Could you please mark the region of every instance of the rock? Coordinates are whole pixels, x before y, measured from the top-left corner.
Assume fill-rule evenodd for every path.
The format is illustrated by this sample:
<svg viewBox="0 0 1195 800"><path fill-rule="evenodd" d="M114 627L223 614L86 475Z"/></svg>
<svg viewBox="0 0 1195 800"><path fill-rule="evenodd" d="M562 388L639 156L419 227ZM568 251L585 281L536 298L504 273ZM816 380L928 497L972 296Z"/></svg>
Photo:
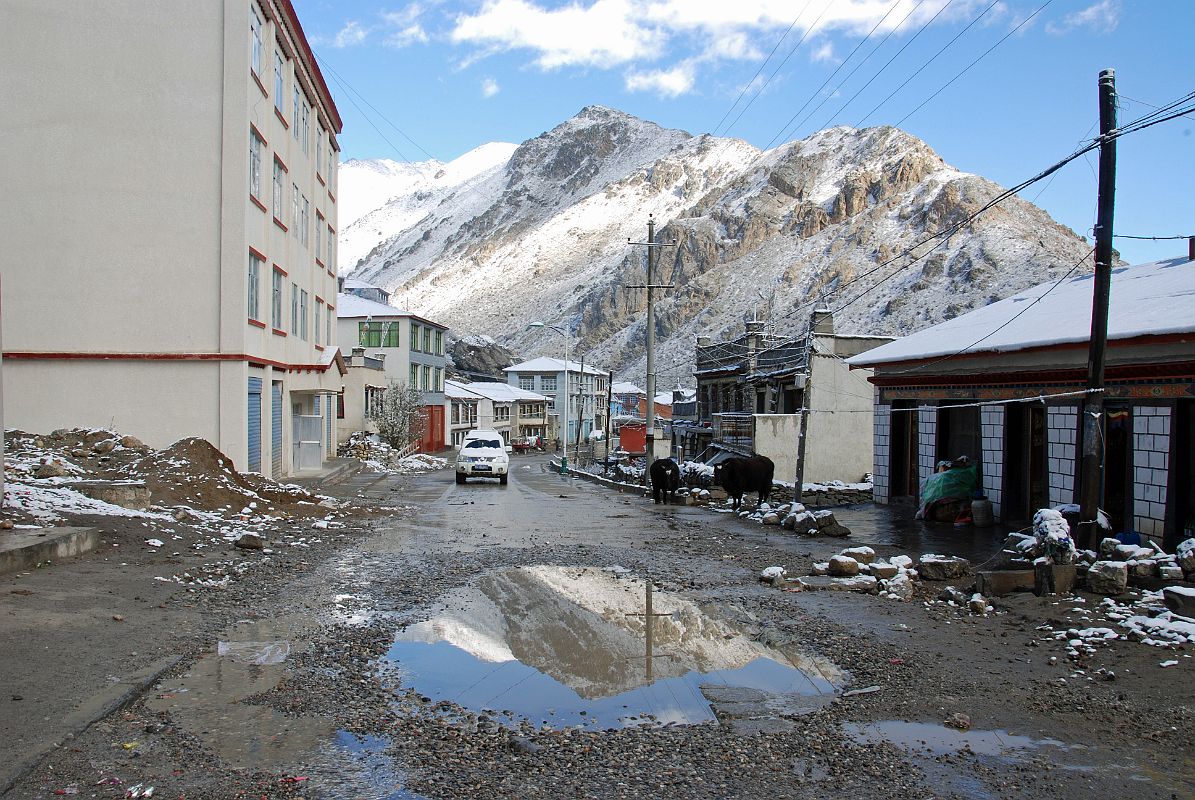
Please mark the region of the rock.
<svg viewBox="0 0 1195 800"><path fill-rule="evenodd" d="M0 530L10 530L14 528L14 524L11 520L5 519L0 521Z"/></svg>
<svg viewBox="0 0 1195 800"><path fill-rule="evenodd" d="M896 566L900 569L911 569L913 566L913 562L912 558L906 555L897 555L899 556L894 556L888 559L888 562Z"/></svg>
<svg viewBox="0 0 1195 800"><path fill-rule="evenodd" d="M1195 617L1195 588L1167 586L1162 589L1162 598L1167 608L1176 613L1188 617Z"/></svg>
<svg viewBox="0 0 1195 800"><path fill-rule="evenodd" d="M1119 544L1115 550L1112 559L1122 561L1143 560L1152 558L1155 554L1154 548L1134 545L1129 545Z"/></svg>
<svg viewBox="0 0 1195 800"><path fill-rule="evenodd" d="M982 570L976 573L976 589L987 597L1004 596L1019 591L1034 591L1036 584L1035 570L1031 568L1022 569ZM1078 574L1075 564L1057 564L1053 566L1054 590L1056 594L1069 594L1076 584Z"/></svg>
<svg viewBox="0 0 1195 800"><path fill-rule="evenodd" d="M803 590L827 590L854 591L870 593L875 592L878 587L878 580L871 576L838 577L820 576L800 577L797 582Z"/></svg>
<svg viewBox="0 0 1195 800"><path fill-rule="evenodd" d="M179 508L174 511L172 517L178 522L186 522L192 519L191 513L185 509Z"/></svg>
<svg viewBox="0 0 1195 800"><path fill-rule="evenodd" d="M945 726L961 731L968 731L971 727L971 721L968 715L960 713L953 713L944 722Z"/></svg>
<svg viewBox="0 0 1195 800"><path fill-rule="evenodd" d="M842 525L835 522L834 524L825 527L819 528L817 532L820 535L835 538L844 538L851 535L850 529Z"/></svg>
<svg viewBox="0 0 1195 800"><path fill-rule="evenodd" d="M1121 545L1117 539L1109 537L1101 540L1098 550L1100 559L1105 560L1110 560L1114 559L1117 549Z"/></svg>
<svg viewBox="0 0 1195 800"><path fill-rule="evenodd" d="M511 737L511 748L517 752L527 754L536 754L543 750L543 746L526 737L516 737Z"/></svg>
<svg viewBox="0 0 1195 800"><path fill-rule="evenodd" d="M907 573L901 572L892 578L886 581L884 588L890 595L901 601L910 601L913 597L913 584Z"/></svg>
<svg viewBox="0 0 1195 800"><path fill-rule="evenodd" d="M133 449L138 449L146 447L141 440L134 436L126 435L119 440L119 444L123 447Z"/></svg>
<svg viewBox="0 0 1195 800"><path fill-rule="evenodd" d="M77 448L71 451L71 455L75 458L85 458L88 454L86 450L79 448Z"/></svg>
<svg viewBox="0 0 1195 800"><path fill-rule="evenodd" d="M849 577L858 575L860 571L859 564L855 559L847 556L839 555L834 555L829 561L829 574L838 577Z"/></svg>
<svg viewBox="0 0 1195 800"><path fill-rule="evenodd" d="M968 598L966 594L958 588L953 586L947 586L938 594L938 600L948 602L953 602L957 605L962 606L967 602Z"/></svg>
<svg viewBox="0 0 1195 800"><path fill-rule="evenodd" d="M781 518L779 514L775 512L769 512L764 514L761 521L765 525L779 525L781 522Z"/></svg>
<svg viewBox="0 0 1195 800"><path fill-rule="evenodd" d="M263 549L264 543L262 537L256 534L250 533L243 533L235 542L235 547L243 549L255 549L259 550Z"/></svg>
<svg viewBox="0 0 1195 800"><path fill-rule="evenodd" d="M870 564L876 560L876 553L871 547L863 546L857 546L842 550L839 554L852 558L862 564Z"/></svg>
<svg viewBox="0 0 1195 800"><path fill-rule="evenodd" d="M760 581L770 583L774 585L784 581L786 573L786 569L782 566L770 566L761 571L759 578Z"/></svg>
<svg viewBox="0 0 1195 800"><path fill-rule="evenodd" d="M1181 542L1176 550L1176 561L1179 567L1183 570L1184 574L1190 574L1195 573L1195 537Z"/></svg>
<svg viewBox="0 0 1195 800"><path fill-rule="evenodd" d="M829 562L813 562L811 569L811 575L816 576L824 576L829 574Z"/></svg>
<svg viewBox="0 0 1195 800"><path fill-rule="evenodd" d="M782 524L786 528L801 533L808 533L817 530L817 521L811 512L802 510L802 511L791 513L786 516Z"/></svg>
<svg viewBox="0 0 1195 800"><path fill-rule="evenodd" d="M112 434L110 432L102 430L93 430L84 435L83 440L86 444L93 445L98 442L112 438Z"/></svg>
<svg viewBox="0 0 1195 800"><path fill-rule="evenodd" d="M1098 561L1091 566L1087 574L1087 589L1094 593L1108 595L1120 595L1126 590L1128 581L1128 567L1126 563L1118 561Z"/></svg>
<svg viewBox="0 0 1195 800"><path fill-rule="evenodd" d="M1159 566L1159 576L1162 580L1169 581L1181 581L1184 577L1184 573L1181 567L1176 564L1164 564Z"/></svg>
<svg viewBox="0 0 1195 800"><path fill-rule="evenodd" d="M890 579L900 573L900 569L896 565L883 561L875 561L870 564L870 574L880 579Z"/></svg>
<svg viewBox="0 0 1195 800"><path fill-rule="evenodd" d="M116 441L113 439L106 439L97 442L91 447L94 451L100 454L107 454L116 448Z"/></svg>
<svg viewBox="0 0 1195 800"><path fill-rule="evenodd" d="M972 614L986 614L987 610L987 600L982 594L976 593L971 596L971 597L968 603L968 607Z"/></svg>
<svg viewBox="0 0 1195 800"><path fill-rule="evenodd" d="M970 562L963 558L954 556L941 556L934 554L925 554L919 559L918 572L922 579L935 581L952 580L965 576L970 570Z"/></svg>
<svg viewBox="0 0 1195 800"><path fill-rule="evenodd" d="M1150 560L1135 560L1127 562L1129 578L1131 580L1149 580L1159 577L1159 568L1157 562Z"/></svg>
<svg viewBox="0 0 1195 800"><path fill-rule="evenodd" d="M34 478L45 478L61 477L66 474L66 470L60 462L54 461L49 462L39 465L34 472Z"/></svg>

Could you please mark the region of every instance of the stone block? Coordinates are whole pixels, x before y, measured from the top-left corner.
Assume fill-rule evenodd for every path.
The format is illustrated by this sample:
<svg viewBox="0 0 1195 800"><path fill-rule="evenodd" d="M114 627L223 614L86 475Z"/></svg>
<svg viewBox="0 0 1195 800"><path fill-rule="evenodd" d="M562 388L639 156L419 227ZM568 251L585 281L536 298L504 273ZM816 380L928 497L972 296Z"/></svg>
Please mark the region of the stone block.
<svg viewBox="0 0 1195 800"><path fill-rule="evenodd" d="M860 571L860 567L859 562L849 556L839 555L834 555L829 561L829 574L833 576L846 577L858 575Z"/></svg>
<svg viewBox="0 0 1195 800"><path fill-rule="evenodd" d="M1163 601L1168 609L1177 614L1188 617L1195 617L1195 588L1169 586L1162 589Z"/></svg>
<svg viewBox="0 0 1195 800"><path fill-rule="evenodd" d="M810 576L797 579L801 589L810 590L855 591L869 593L876 592L878 585L877 579L871 576L838 577L822 576Z"/></svg>
<svg viewBox="0 0 1195 800"><path fill-rule="evenodd" d="M1108 595L1120 595L1126 590L1128 582L1128 567L1125 562L1117 561L1097 561L1089 569L1087 575L1087 584L1088 590L1094 593Z"/></svg>
<svg viewBox="0 0 1195 800"><path fill-rule="evenodd" d="M870 564L874 562L876 558L876 553L871 547L863 546L858 546L845 549L839 554L852 558L863 564Z"/></svg>
<svg viewBox="0 0 1195 800"><path fill-rule="evenodd" d="M978 571L976 575L978 592L988 597L1004 596L1019 591L1033 591L1035 587L1034 569ZM1054 566L1055 593L1064 594L1072 591L1077 581L1077 570L1074 564L1060 564Z"/></svg>
<svg viewBox="0 0 1195 800"><path fill-rule="evenodd" d="M952 580L965 576L970 570L970 562L963 558L954 556L941 556L933 554L924 554L919 561L918 571L921 578L925 580Z"/></svg>
<svg viewBox="0 0 1195 800"><path fill-rule="evenodd" d="M895 565L884 561L874 561L869 565L871 574L880 579L888 579L893 577L900 572L899 568Z"/></svg>

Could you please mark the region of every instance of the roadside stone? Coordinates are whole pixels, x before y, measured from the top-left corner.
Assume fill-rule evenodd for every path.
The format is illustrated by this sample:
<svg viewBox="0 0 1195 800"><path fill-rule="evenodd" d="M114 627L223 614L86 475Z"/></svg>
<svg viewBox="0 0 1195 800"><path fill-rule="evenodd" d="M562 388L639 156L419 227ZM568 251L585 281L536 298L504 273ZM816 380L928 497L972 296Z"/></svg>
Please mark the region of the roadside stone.
<svg viewBox="0 0 1195 800"><path fill-rule="evenodd" d="M235 542L235 547L243 549L254 549L259 550L263 549L264 542L261 536L251 533L243 533Z"/></svg>
<svg viewBox="0 0 1195 800"><path fill-rule="evenodd" d="M896 599L907 602L913 598L914 591L912 581L906 573L902 572L885 582L884 588L887 593Z"/></svg>
<svg viewBox="0 0 1195 800"><path fill-rule="evenodd" d="M812 565L810 574L814 576L825 576L829 574L829 562L814 562Z"/></svg>
<svg viewBox="0 0 1195 800"><path fill-rule="evenodd" d="M1087 574L1087 584L1088 590L1094 593L1108 595L1120 595L1126 590L1128 581L1128 567L1125 562L1115 561L1098 561L1092 565Z"/></svg>
<svg viewBox="0 0 1195 800"><path fill-rule="evenodd" d="M871 576L836 577L822 576L810 576L797 579L799 586L805 590L825 590L854 591L872 593L878 589L878 580Z"/></svg>
<svg viewBox="0 0 1195 800"><path fill-rule="evenodd" d="M890 558L888 562L901 569L912 569L914 563L912 557L905 555L898 555Z"/></svg>
<svg viewBox="0 0 1195 800"><path fill-rule="evenodd" d="M952 586L947 586L939 594L937 599L946 602L953 602L957 605L962 606L967 603L968 597L963 591L956 587Z"/></svg>
<svg viewBox="0 0 1195 800"><path fill-rule="evenodd" d="M941 556L934 554L926 554L921 556L918 566L918 571L921 579L937 581L952 580L965 576L970 570L970 562L963 558L954 556Z"/></svg>
<svg viewBox="0 0 1195 800"><path fill-rule="evenodd" d="M66 471L64 467L60 462L54 461L50 461L37 467L34 473L34 477L39 479L46 478L61 477L65 475Z"/></svg>
<svg viewBox="0 0 1195 800"><path fill-rule="evenodd" d="M801 511L788 514L784 519L782 524L784 528L800 533L809 533L817 530L817 520L811 512Z"/></svg>
<svg viewBox="0 0 1195 800"><path fill-rule="evenodd" d="M1148 580L1159 577L1159 573L1158 564L1151 560L1137 560L1127 562L1129 578L1131 580Z"/></svg>
<svg viewBox="0 0 1195 800"><path fill-rule="evenodd" d="M186 522L192 519L191 513L185 509L180 508L175 510L172 515L176 522Z"/></svg>
<svg viewBox="0 0 1195 800"><path fill-rule="evenodd" d="M779 525L781 522L781 518L779 514L775 512L768 512L763 517L761 521L763 525Z"/></svg>
<svg viewBox="0 0 1195 800"><path fill-rule="evenodd" d="M849 556L839 555L834 555L829 562L829 574L838 577L849 577L858 575L860 571L860 567L859 562Z"/></svg>
<svg viewBox="0 0 1195 800"><path fill-rule="evenodd" d="M876 559L876 553L871 547L865 546L857 546L842 550L839 554L852 558L862 564L872 564Z"/></svg>
<svg viewBox="0 0 1195 800"><path fill-rule="evenodd" d="M0 521L0 530L12 530L14 527L14 523L10 519L4 519Z"/></svg>
<svg viewBox="0 0 1195 800"><path fill-rule="evenodd" d="M898 567L890 563L882 561L874 561L869 565L871 574L880 579L889 579L894 577L901 571Z"/></svg>
<svg viewBox="0 0 1195 800"><path fill-rule="evenodd" d="M84 435L83 440L87 445L93 445L98 442L112 438L112 434L108 431L102 430L93 430Z"/></svg>
<svg viewBox="0 0 1195 800"><path fill-rule="evenodd" d="M961 731L968 731L971 727L971 721L968 715L960 713L952 713L944 722L945 726Z"/></svg>
<svg viewBox="0 0 1195 800"><path fill-rule="evenodd" d="M120 439L119 444L123 447L133 449L139 449L145 447L144 443L136 437L131 435L126 435Z"/></svg>
<svg viewBox="0 0 1195 800"><path fill-rule="evenodd" d="M100 454L107 454L116 448L116 441L113 439L106 439L101 441L96 442L92 447L94 451Z"/></svg>
<svg viewBox="0 0 1195 800"><path fill-rule="evenodd" d="M1159 575L1162 580L1169 581L1181 581L1184 577L1184 573L1181 567L1176 564L1164 564L1159 566Z"/></svg>
<svg viewBox="0 0 1195 800"><path fill-rule="evenodd" d="M976 614L986 614L987 610L987 600L982 594L976 593L970 597L968 605L970 612Z"/></svg>
<svg viewBox="0 0 1195 800"><path fill-rule="evenodd" d="M1180 543L1176 550L1176 562L1185 574L1189 575L1195 572L1195 538L1191 538Z"/></svg>
<svg viewBox="0 0 1195 800"><path fill-rule="evenodd" d="M1162 588L1162 598L1167 608L1176 613L1189 617L1195 617L1195 588L1185 587L1169 587Z"/></svg>
<svg viewBox="0 0 1195 800"><path fill-rule="evenodd" d="M1120 543L1117 539L1109 537L1101 540L1099 544L1099 556L1101 560L1110 560L1114 558Z"/></svg>
<svg viewBox="0 0 1195 800"><path fill-rule="evenodd" d="M771 566L762 570L759 576L759 581L773 585L777 585L784 582L786 573L786 569L782 566Z"/></svg>

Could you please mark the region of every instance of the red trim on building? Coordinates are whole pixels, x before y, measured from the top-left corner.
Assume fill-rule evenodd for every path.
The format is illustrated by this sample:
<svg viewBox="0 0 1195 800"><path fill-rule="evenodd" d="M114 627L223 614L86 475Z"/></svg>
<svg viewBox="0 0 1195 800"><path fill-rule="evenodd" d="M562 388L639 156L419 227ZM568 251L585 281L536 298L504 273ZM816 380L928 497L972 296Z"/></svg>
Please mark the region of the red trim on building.
<svg viewBox="0 0 1195 800"><path fill-rule="evenodd" d="M317 170L316 176L317 180L320 184L322 186L326 186L326 183L320 173Z"/></svg>
<svg viewBox="0 0 1195 800"><path fill-rule="evenodd" d="M290 372L325 372L336 363L336 359L327 364L289 364L242 353L156 353L136 352L114 353L60 352L37 352L13 351L3 353L4 359L19 360L125 361L242 361L254 366L269 366Z"/></svg>
<svg viewBox="0 0 1195 800"><path fill-rule="evenodd" d="M285 117L282 111L275 105L274 108L274 112L279 121L283 124L284 128L288 130L290 126Z"/></svg>
<svg viewBox="0 0 1195 800"><path fill-rule="evenodd" d="M323 352L325 348L324 347L324 346L319 344L315 344L314 346L317 351Z"/></svg>
<svg viewBox="0 0 1195 800"><path fill-rule="evenodd" d="M251 246L248 246L249 253L255 256L259 259L264 262L268 260L265 255Z"/></svg>
<svg viewBox="0 0 1195 800"><path fill-rule="evenodd" d="M275 328L272 328L272 333L277 336L284 337L288 336L287 332L283 330Z"/></svg>
<svg viewBox="0 0 1195 800"><path fill-rule="evenodd" d="M320 98L325 103L337 134L343 130L343 123L321 71L308 43L294 8L290 0L279 0L279 5L286 17L286 21L295 40L302 49L304 59L316 82Z"/></svg>
<svg viewBox="0 0 1195 800"><path fill-rule="evenodd" d="M261 141L263 145L268 145L268 141L264 135L257 127L254 123L250 122L250 127L252 131L256 134Z"/></svg>
<svg viewBox="0 0 1195 800"><path fill-rule="evenodd" d="M318 257L314 259L317 266L321 268L325 268L325 265Z"/></svg>
<svg viewBox="0 0 1195 800"><path fill-rule="evenodd" d="M328 268L327 267L327 271L328 275L334 279L338 278L336 274L332 269Z"/></svg>
<svg viewBox="0 0 1195 800"><path fill-rule="evenodd" d="M951 388L966 386L1051 385L1084 385L1086 380L1086 368L1072 368L1017 372L991 372L976 374L914 376L905 374L887 376L874 374L869 380L873 385L885 388L906 387L928 388L933 387ZM1160 379L1195 379L1195 361L1147 364L1127 364L1106 366L1104 379L1108 382Z"/></svg>
<svg viewBox="0 0 1195 800"><path fill-rule="evenodd" d="M268 327L265 323L250 317L247 321L251 325L264 329Z"/></svg>
<svg viewBox="0 0 1195 800"><path fill-rule="evenodd" d="M274 215L273 220L274 224L285 232L289 232L289 228L278 218Z"/></svg>
<svg viewBox="0 0 1195 800"><path fill-rule="evenodd" d="M336 202L336 198L334 194L332 193L330 189L329 188L328 194L329 198L334 205Z"/></svg>
<svg viewBox="0 0 1195 800"><path fill-rule="evenodd" d="M264 97L268 98L268 91L257 74L251 68L250 72L251 76ZM264 51L264 40L263 43L262 41Z"/></svg>
<svg viewBox="0 0 1195 800"><path fill-rule="evenodd" d="M283 160L275 153L273 156L275 162L276 162L282 167L283 171L289 174L289 170L287 166Z"/></svg>
<svg viewBox="0 0 1195 800"><path fill-rule="evenodd" d="M284 276L288 276L288 272L276 263L273 263L272 266L274 271L278 272Z"/></svg>
<svg viewBox="0 0 1195 800"><path fill-rule="evenodd" d="M250 193L249 197L252 203L264 212L269 213L267 208L257 197Z"/></svg>

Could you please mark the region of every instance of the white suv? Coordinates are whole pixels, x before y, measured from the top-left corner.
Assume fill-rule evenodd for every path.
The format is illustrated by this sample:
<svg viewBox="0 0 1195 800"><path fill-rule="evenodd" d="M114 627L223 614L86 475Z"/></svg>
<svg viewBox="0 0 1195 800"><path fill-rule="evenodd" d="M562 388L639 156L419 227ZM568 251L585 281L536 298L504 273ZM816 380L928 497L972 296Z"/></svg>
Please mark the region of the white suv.
<svg viewBox="0 0 1195 800"><path fill-rule="evenodd" d="M508 454L513 449L505 443L500 433L493 430L473 430L466 433L457 455L455 474L457 484L464 484L469 477L498 477L502 486L508 483L509 462Z"/></svg>

